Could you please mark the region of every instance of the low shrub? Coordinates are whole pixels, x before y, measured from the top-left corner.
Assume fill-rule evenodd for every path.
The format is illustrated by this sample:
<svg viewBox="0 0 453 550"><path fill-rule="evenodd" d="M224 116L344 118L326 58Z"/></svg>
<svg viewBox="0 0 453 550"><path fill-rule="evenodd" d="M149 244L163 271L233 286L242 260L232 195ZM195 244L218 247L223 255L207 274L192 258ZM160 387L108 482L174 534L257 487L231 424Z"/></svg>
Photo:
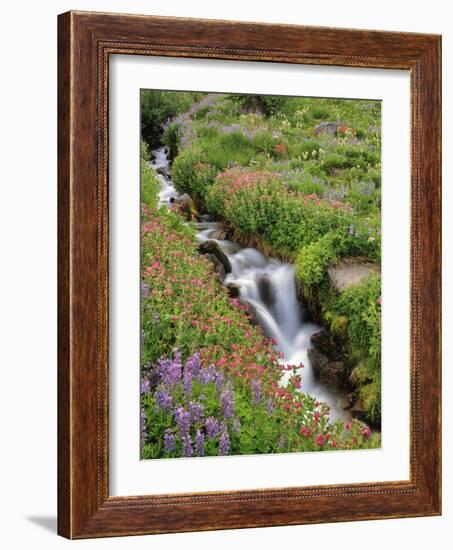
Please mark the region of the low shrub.
<svg viewBox="0 0 453 550"><path fill-rule="evenodd" d="M171 92L152 90L142 90L141 95L141 123L142 127L141 132L142 137L151 148L155 148L159 146L165 123L170 119L188 110L197 99L201 98L203 94L188 92Z"/></svg>
<svg viewBox="0 0 453 550"><path fill-rule="evenodd" d="M141 179L140 183L141 197L141 201L153 207L157 207L158 201L158 193L160 186L157 176L155 171L147 165L147 161L141 159Z"/></svg>
<svg viewBox="0 0 453 550"><path fill-rule="evenodd" d="M320 105L321 106L314 107L311 111L311 115L313 119L318 120L327 120L329 119L331 115L330 111L327 107Z"/></svg>
<svg viewBox="0 0 453 550"><path fill-rule="evenodd" d="M186 193L190 195L199 203L204 204L205 195L213 181L216 173L216 169L206 161L206 157L201 150L194 148L188 148L178 155L173 164L172 175L173 182L177 190L182 193Z"/></svg>
<svg viewBox="0 0 453 550"><path fill-rule="evenodd" d="M255 111L266 116L271 116L282 109L287 101L287 98L283 96L273 96L261 95L246 94L242 95L229 95L229 99L240 105L244 111Z"/></svg>
<svg viewBox="0 0 453 550"><path fill-rule="evenodd" d="M379 424L381 416L381 286L379 277L371 276L358 284L352 285L343 291L338 293L331 290L324 292L321 299L324 316L330 323L331 329L339 328L338 319L342 319L340 324L343 331L345 327L344 319L347 319L347 330L349 351L352 365L351 380L359 389L359 395L365 407L368 421Z"/></svg>

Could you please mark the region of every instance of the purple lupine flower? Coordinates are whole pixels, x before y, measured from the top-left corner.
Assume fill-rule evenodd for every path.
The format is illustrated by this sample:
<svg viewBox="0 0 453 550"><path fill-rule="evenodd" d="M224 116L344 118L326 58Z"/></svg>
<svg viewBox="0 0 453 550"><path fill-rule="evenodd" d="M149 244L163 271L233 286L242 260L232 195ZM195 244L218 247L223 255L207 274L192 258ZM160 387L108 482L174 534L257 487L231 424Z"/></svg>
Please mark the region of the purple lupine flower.
<svg viewBox="0 0 453 550"><path fill-rule="evenodd" d="M155 393L155 397L156 403L158 407L164 410L168 410L172 408L173 402L172 396L166 391L164 390L160 390Z"/></svg>
<svg viewBox="0 0 453 550"><path fill-rule="evenodd" d="M199 353L195 353L190 357L187 360L185 364L185 372L190 372L192 376L197 377L200 371L201 364L200 363L200 357Z"/></svg>
<svg viewBox="0 0 453 550"><path fill-rule="evenodd" d="M181 437L188 433L190 426L190 414L182 407L177 407L174 414L176 423L178 427Z"/></svg>
<svg viewBox="0 0 453 550"><path fill-rule="evenodd" d="M235 417L233 421L233 427L232 425L233 432L237 434L239 432L240 426L241 426L240 421L238 417Z"/></svg>
<svg viewBox="0 0 453 550"><path fill-rule="evenodd" d="M229 453L230 445L230 439L227 430L224 430L221 435L219 445L219 455L226 455Z"/></svg>
<svg viewBox="0 0 453 550"><path fill-rule="evenodd" d="M206 418L205 425L206 427L207 437L211 439L216 438L219 432L219 424L218 420L214 417L210 416L210 417Z"/></svg>
<svg viewBox="0 0 453 550"><path fill-rule="evenodd" d="M234 124L226 125L221 127L221 131L224 133L229 133L240 132L242 129L241 125L237 123L232 123Z"/></svg>
<svg viewBox="0 0 453 550"><path fill-rule="evenodd" d="M142 281L141 284L141 293L142 297L147 297L149 294L149 286L146 282Z"/></svg>
<svg viewBox="0 0 453 550"><path fill-rule="evenodd" d="M199 430L197 430L196 433L195 445L196 451L197 456L204 456L205 451L204 447L204 443L205 439L204 434Z"/></svg>
<svg viewBox="0 0 453 550"><path fill-rule="evenodd" d="M176 445L175 436L170 429L166 429L164 436L164 447L166 452L168 453L172 452L176 449Z"/></svg>
<svg viewBox="0 0 453 550"><path fill-rule="evenodd" d="M220 401L223 414L226 420L227 419L234 415L234 395L229 384L222 392L220 397Z"/></svg>
<svg viewBox="0 0 453 550"><path fill-rule="evenodd" d="M156 310L153 314L153 323L156 327L160 322L160 317L158 312Z"/></svg>
<svg viewBox="0 0 453 550"><path fill-rule="evenodd" d="M254 405L258 405L262 398L262 385L260 380L258 379L254 379L251 384L252 388L252 401Z"/></svg>
<svg viewBox="0 0 453 550"><path fill-rule="evenodd" d="M280 449L283 449L286 443L286 439L284 435L282 434L280 437L279 441L278 446Z"/></svg>
<svg viewBox="0 0 453 550"><path fill-rule="evenodd" d="M159 373L161 379L164 383L168 385L172 385L180 381L182 372L181 356L180 352L175 352L172 360L164 358L158 359L157 369Z"/></svg>
<svg viewBox="0 0 453 550"><path fill-rule="evenodd" d="M216 376L217 372L215 366L213 364L206 368L201 368L199 375L199 379L200 383L204 385L210 382L212 382L216 380Z"/></svg>
<svg viewBox="0 0 453 550"><path fill-rule="evenodd" d="M141 438L141 443L142 447L145 444L147 436L146 425L146 417L145 412L143 408L141 408L140 415Z"/></svg>
<svg viewBox="0 0 453 550"><path fill-rule="evenodd" d="M183 454L185 457L189 457L193 455L193 451L191 438L189 434L187 434L182 437L182 446Z"/></svg>
<svg viewBox="0 0 453 550"><path fill-rule="evenodd" d="M267 401L267 414L270 415L272 414L275 408L275 404L274 402L270 397Z"/></svg>
<svg viewBox="0 0 453 550"><path fill-rule="evenodd" d="M216 388L220 391L222 388L224 381L224 376L223 372L219 371L216 371L215 378L215 382Z"/></svg>
<svg viewBox="0 0 453 550"><path fill-rule="evenodd" d="M192 424L199 422L203 419L204 415L204 406L200 403L193 401L192 400L189 404L188 409L189 407L190 420Z"/></svg>
<svg viewBox="0 0 453 550"><path fill-rule="evenodd" d="M162 357L158 359L156 367L156 371L159 375L159 379L165 383L168 383L169 379L169 376L170 366L172 362L171 360L164 357Z"/></svg>
<svg viewBox="0 0 453 550"><path fill-rule="evenodd" d="M183 389L184 393L186 396L190 396L192 392L192 372L189 370L185 369L183 375Z"/></svg>
<svg viewBox="0 0 453 550"><path fill-rule="evenodd" d="M148 378L142 378L140 386L140 390L141 394L145 394L149 392L151 388L151 386L150 382Z"/></svg>

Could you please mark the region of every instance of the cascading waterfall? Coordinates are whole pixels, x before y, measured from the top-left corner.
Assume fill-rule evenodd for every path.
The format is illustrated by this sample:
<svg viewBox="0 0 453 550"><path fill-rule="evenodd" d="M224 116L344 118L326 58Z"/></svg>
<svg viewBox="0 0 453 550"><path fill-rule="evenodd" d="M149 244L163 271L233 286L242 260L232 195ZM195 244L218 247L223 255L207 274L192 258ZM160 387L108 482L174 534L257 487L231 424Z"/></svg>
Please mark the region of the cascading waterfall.
<svg viewBox="0 0 453 550"><path fill-rule="evenodd" d="M307 320L307 314L303 305L298 301L295 283L295 267L276 258L268 258L253 248L244 248L234 241L215 238L221 228L220 223L213 221L199 223L198 239L200 243L207 240L215 240L230 261L232 269L226 276L223 282L225 286L232 284L239 287L241 301L248 303L254 320L259 323L267 337L275 339L277 349L284 355L280 363L295 365L304 364L303 368L297 369L302 381L301 391L311 394L320 402L327 402L330 407L330 420L344 419L347 415L339 404L346 394L340 391L336 392L322 385L315 379L308 356L311 335L322 329L315 324ZM170 175L170 165L164 146L154 151L154 160L149 165L157 171L160 183L159 206L170 205L170 197L178 198L178 193L174 187ZM280 384L284 386L287 382L290 373L283 371Z"/></svg>

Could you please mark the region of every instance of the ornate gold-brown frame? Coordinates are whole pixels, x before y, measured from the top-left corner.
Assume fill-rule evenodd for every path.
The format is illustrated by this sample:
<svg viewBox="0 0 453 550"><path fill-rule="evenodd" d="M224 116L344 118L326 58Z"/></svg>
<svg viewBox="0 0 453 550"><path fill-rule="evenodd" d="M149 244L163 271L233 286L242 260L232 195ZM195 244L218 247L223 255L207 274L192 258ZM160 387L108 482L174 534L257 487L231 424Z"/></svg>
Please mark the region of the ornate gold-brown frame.
<svg viewBox="0 0 453 550"><path fill-rule="evenodd" d="M59 16L58 194L59 222L59 290L58 451L58 532L67 538L78 538L400 517L441 514L441 375L440 368L441 240L441 124L441 38L433 35L325 28L80 12L69 12ZM411 88L411 423L410 481L152 496L110 497L108 486L108 108L109 58L111 54L185 57L400 69L410 70Z"/></svg>

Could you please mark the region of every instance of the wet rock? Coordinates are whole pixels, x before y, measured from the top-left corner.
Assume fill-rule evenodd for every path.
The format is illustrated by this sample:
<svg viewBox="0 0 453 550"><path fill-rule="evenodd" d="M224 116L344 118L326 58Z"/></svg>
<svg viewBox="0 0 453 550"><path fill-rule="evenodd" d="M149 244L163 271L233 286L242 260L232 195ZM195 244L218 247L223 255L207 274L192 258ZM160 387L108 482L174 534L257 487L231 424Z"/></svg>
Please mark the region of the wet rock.
<svg viewBox="0 0 453 550"><path fill-rule="evenodd" d="M323 330L317 332L312 335L310 340L312 345L315 349L329 358L329 360L340 360L342 356L341 353L342 346L334 336L328 331L323 329Z"/></svg>
<svg viewBox="0 0 453 550"><path fill-rule="evenodd" d="M187 194L182 194L176 199L176 203L184 214L185 214L187 218L192 219L197 219L199 214L195 203L191 197Z"/></svg>
<svg viewBox="0 0 453 550"><path fill-rule="evenodd" d="M368 412L362 400L355 393L351 393L348 397L349 401L349 406L345 409L350 412L351 416L363 421L368 421Z"/></svg>
<svg viewBox="0 0 453 550"><path fill-rule="evenodd" d="M228 236L227 232L223 229L218 229L211 234L211 238L213 239L220 240L225 240L229 237Z"/></svg>
<svg viewBox="0 0 453 550"><path fill-rule="evenodd" d="M268 306L272 306L276 300L276 295L275 290L272 284L271 280L267 274L261 274L257 279L257 285L261 300Z"/></svg>
<svg viewBox="0 0 453 550"><path fill-rule="evenodd" d="M192 200L190 196L188 194L184 193L179 196L176 201L177 204L183 206L190 205L190 203Z"/></svg>
<svg viewBox="0 0 453 550"><path fill-rule="evenodd" d="M199 231L204 231L208 230L212 231L212 222L202 220L198 222L197 227Z"/></svg>
<svg viewBox="0 0 453 550"><path fill-rule="evenodd" d="M295 283L296 285L296 294L299 302L305 306L308 311L309 319L322 326L325 322L320 304L318 293L318 289L316 286L310 287L306 286L301 279L296 277Z"/></svg>
<svg viewBox="0 0 453 550"><path fill-rule="evenodd" d="M335 135L338 129L341 125L341 123L337 122L322 122L315 127L314 132L316 136L319 136L323 134L334 135Z"/></svg>
<svg viewBox="0 0 453 550"><path fill-rule="evenodd" d="M168 179L171 179L171 170L168 168L170 167L163 166L165 167L160 167L156 168L157 173L162 175Z"/></svg>
<svg viewBox="0 0 453 550"><path fill-rule="evenodd" d="M344 388L347 383L347 366L342 354L343 348L340 342L328 331L324 329L313 334L310 340L312 346L308 351L308 355L314 372L319 381L329 387L337 389Z"/></svg>
<svg viewBox="0 0 453 550"><path fill-rule="evenodd" d="M328 387L335 388L339 388L343 386L344 382L344 364L340 361L332 361L325 355L313 347L308 350L308 356L312 366L314 374L321 383Z"/></svg>
<svg viewBox="0 0 453 550"><path fill-rule="evenodd" d="M342 398L340 405L342 409L348 411L354 417L366 422L368 418L367 411L363 402L357 395L356 393L352 392L347 395L343 400Z"/></svg>
<svg viewBox="0 0 453 550"><path fill-rule="evenodd" d="M200 253L205 254L210 254L216 257L223 266L225 270L225 273L230 273L232 268L231 269L231 264L228 258L225 254L221 249L218 243L214 240L207 240L199 245L199 249Z"/></svg>
<svg viewBox="0 0 453 550"><path fill-rule="evenodd" d="M351 286L360 282L371 275L380 276L380 265L375 263L364 261L353 257L348 258L343 258L333 266L329 267L327 271L330 284L335 290L340 291L344 290Z"/></svg>
<svg viewBox="0 0 453 550"><path fill-rule="evenodd" d="M238 298L239 297L241 292L241 288L239 284L235 283L229 283L226 287L229 293L230 297L234 298Z"/></svg>
<svg viewBox="0 0 453 550"><path fill-rule="evenodd" d="M362 400L356 396L354 394L353 402L349 409L352 415L361 418L366 418L367 415L367 411L365 406Z"/></svg>
<svg viewBox="0 0 453 550"><path fill-rule="evenodd" d="M205 257L213 264L214 268L214 270L217 276L219 281L222 282L224 279L226 275L225 268L224 266L217 257L213 254L207 253L209 254L205 254Z"/></svg>
<svg viewBox="0 0 453 550"><path fill-rule="evenodd" d="M339 403L339 407L344 410L349 410L353 403L353 397L352 399L353 394L350 394L340 400Z"/></svg>

